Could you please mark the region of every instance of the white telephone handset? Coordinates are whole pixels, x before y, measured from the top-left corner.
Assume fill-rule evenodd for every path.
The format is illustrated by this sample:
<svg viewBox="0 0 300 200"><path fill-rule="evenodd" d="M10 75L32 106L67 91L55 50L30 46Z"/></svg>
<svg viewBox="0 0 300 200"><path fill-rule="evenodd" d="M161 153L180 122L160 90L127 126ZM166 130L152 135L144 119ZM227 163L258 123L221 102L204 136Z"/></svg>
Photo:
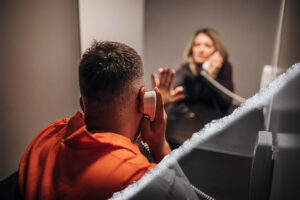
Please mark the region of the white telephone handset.
<svg viewBox="0 0 300 200"><path fill-rule="evenodd" d="M211 66L211 62L207 60L208 61L205 61L202 65L203 70L207 72L208 70ZM214 52L212 56L216 58L218 55L218 51L215 52L215 54Z"/></svg>
<svg viewBox="0 0 300 200"><path fill-rule="evenodd" d="M150 117L150 121L153 121L155 117L156 109L156 95L155 91L147 91L149 92L145 92L144 97L144 114L149 116Z"/></svg>
<svg viewBox="0 0 300 200"><path fill-rule="evenodd" d="M207 72L211 65L210 61L205 61L202 65L203 70Z"/></svg>

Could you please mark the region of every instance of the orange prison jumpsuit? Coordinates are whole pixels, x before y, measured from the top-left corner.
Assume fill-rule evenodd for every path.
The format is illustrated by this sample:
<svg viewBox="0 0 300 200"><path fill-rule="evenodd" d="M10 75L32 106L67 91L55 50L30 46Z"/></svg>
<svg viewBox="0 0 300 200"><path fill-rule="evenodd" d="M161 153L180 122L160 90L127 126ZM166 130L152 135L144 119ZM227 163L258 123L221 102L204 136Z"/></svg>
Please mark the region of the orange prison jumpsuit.
<svg viewBox="0 0 300 200"><path fill-rule="evenodd" d="M107 199L115 192L123 189L134 181L138 180L156 164L150 162L142 155L136 143L133 143L130 139L119 134L111 133L91 133L87 130L83 120L84 116L79 112L70 119L64 119L56 121L39 132L28 147L21 160L19 167L19 187L21 195L26 199Z"/></svg>

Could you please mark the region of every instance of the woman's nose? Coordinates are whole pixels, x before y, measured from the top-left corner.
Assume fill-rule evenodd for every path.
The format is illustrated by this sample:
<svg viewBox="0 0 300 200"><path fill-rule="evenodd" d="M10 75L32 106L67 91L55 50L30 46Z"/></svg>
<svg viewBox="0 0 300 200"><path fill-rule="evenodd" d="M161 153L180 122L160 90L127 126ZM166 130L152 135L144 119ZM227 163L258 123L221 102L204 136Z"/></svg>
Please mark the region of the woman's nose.
<svg viewBox="0 0 300 200"><path fill-rule="evenodd" d="M204 47L203 46L199 46L199 47L198 51L201 52L201 53L205 51Z"/></svg>

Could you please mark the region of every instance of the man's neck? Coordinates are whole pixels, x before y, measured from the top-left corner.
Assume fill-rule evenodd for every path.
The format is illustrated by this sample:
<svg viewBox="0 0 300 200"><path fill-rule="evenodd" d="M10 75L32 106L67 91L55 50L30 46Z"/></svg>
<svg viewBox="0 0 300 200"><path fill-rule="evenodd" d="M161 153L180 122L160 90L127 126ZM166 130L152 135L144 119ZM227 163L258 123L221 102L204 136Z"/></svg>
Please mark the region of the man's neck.
<svg viewBox="0 0 300 200"><path fill-rule="evenodd" d="M108 113L110 114L104 114L96 116L89 116L87 112L85 119L85 123L87 127L87 131L88 130L92 133L106 132L110 132L122 135L129 138L129 139L133 141L135 136L136 131L136 127L132 126L134 125L127 120L132 118L130 118L130 116L121 115L119 112L119 114L115 114L112 112Z"/></svg>

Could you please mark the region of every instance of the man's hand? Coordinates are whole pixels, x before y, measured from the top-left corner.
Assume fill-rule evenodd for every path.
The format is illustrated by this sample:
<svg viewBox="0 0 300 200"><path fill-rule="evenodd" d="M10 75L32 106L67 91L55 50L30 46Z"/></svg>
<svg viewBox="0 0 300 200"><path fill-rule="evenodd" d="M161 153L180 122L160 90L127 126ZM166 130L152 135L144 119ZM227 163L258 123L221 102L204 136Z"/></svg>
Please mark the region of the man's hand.
<svg viewBox="0 0 300 200"><path fill-rule="evenodd" d="M160 77L160 81L158 78L156 74L154 72L152 75L152 82L153 88L156 87L159 89L162 96L162 100L164 105L166 106L173 103L178 101L184 99L184 95L180 94L183 90L184 89L182 86L176 87L173 91L173 84L175 72L174 70L170 70L169 68L163 68L165 69L160 68L159 71Z"/></svg>
<svg viewBox="0 0 300 200"><path fill-rule="evenodd" d="M207 70L207 74L213 78L215 79L217 76L219 72L222 67L223 61L224 60L222 56L219 52L216 52L208 58L208 60L210 63L211 64L209 69Z"/></svg>
<svg viewBox="0 0 300 200"><path fill-rule="evenodd" d="M165 156L171 152L169 145L166 140L165 135L166 126L167 122L167 115L165 111L163 106L161 93L157 87L155 87L154 90L156 93L157 99L156 112L155 117L153 122L150 122L150 120L148 117L144 116L142 120L141 128L141 132L142 140L146 142L149 145L151 153L155 162L160 162L163 158ZM144 95L145 91L144 89L142 92L142 96Z"/></svg>

